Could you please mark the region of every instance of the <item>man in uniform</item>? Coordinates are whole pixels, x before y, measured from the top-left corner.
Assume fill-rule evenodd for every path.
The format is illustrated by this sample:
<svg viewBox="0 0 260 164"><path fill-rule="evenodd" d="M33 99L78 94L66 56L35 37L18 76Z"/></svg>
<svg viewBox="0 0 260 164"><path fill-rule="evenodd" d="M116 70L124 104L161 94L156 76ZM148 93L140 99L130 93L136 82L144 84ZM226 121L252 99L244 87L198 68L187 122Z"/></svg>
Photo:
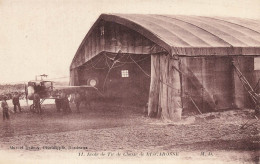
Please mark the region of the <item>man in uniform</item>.
<svg viewBox="0 0 260 164"><path fill-rule="evenodd" d="M3 110L3 120L8 119L9 120L8 106L7 102L6 101L7 98L5 96L1 103L1 106Z"/></svg>
<svg viewBox="0 0 260 164"><path fill-rule="evenodd" d="M41 114L42 110L41 111L40 97L38 93L35 93L34 96L34 100L33 101L36 112Z"/></svg>
<svg viewBox="0 0 260 164"><path fill-rule="evenodd" d="M15 92L15 96L14 94L12 101L14 106L14 110L15 114L16 112L17 106L18 108L21 113L21 109L19 100L19 96L18 92Z"/></svg>

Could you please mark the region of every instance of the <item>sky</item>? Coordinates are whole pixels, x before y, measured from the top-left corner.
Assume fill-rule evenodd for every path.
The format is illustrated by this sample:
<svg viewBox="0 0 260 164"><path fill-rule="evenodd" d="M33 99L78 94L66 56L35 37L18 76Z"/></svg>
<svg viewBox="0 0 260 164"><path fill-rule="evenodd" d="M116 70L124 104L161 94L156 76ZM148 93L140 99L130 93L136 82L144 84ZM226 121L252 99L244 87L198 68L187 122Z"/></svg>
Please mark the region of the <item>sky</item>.
<svg viewBox="0 0 260 164"><path fill-rule="evenodd" d="M64 77L69 77L69 66L81 42L90 28L101 13L128 13L151 14L167 14L190 15L222 16L243 17L255 19L260 19L260 0L175 0L83 0L0 0L0 83L9 83L24 82L35 79L35 75L44 74L49 75L49 79Z"/></svg>

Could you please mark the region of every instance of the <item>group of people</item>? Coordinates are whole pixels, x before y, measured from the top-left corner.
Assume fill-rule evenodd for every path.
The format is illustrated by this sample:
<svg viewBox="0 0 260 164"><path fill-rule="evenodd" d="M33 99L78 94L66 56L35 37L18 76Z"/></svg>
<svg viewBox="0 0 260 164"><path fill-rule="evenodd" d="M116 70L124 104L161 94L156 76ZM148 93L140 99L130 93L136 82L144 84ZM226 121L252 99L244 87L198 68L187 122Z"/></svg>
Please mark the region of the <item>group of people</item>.
<svg viewBox="0 0 260 164"><path fill-rule="evenodd" d="M73 103L71 102L75 103L77 111L78 112L80 112L79 107L80 109L80 104L83 102L85 102L85 105L90 107L90 101L86 98L88 97L86 92L83 92L77 91L74 93L70 95L70 101L69 98L69 94L64 93L66 92L61 92L60 90L59 97L59 98L55 100L56 107L58 112L62 111L60 110L62 109L64 113L71 113L72 111L70 106L70 102Z"/></svg>
<svg viewBox="0 0 260 164"><path fill-rule="evenodd" d="M1 105L3 112L3 120L7 120L5 119L9 120L10 116L9 115L9 107L7 101L7 97L4 97L1 103ZM19 100L19 96L18 92L15 92L14 96L12 98L12 102L14 106L14 113L18 112L17 111L18 108L19 112L21 112L22 111Z"/></svg>
<svg viewBox="0 0 260 164"><path fill-rule="evenodd" d="M70 107L68 96L69 95L64 92L60 91L59 92L58 97L59 98L55 99L56 108L59 113L61 110L62 109L64 113L71 113L72 111Z"/></svg>
<svg viewBox="0 0 260 164"><path fill-rule="evenodd" d="M72 94L71 93L71 98L69 101L69 94L66 94L66 92L59 91L58 96L57 100L56 98L55 101L56 107L58 112L62 111L61 110L61 108L64 113L71 113L72 111L70 106L70 102L74 102L76 106L77 112L80 112L80 109L79 109L82 102L85 102L85 106L89 106L90 108L90 100L87 99L88 95L86 92L82 92L78 91ZM41 103L40 101L40 97L38 93L35 93L33 99L33 111L40 114L42 113ZM4 97L1 103L1 105L3 112L3 119L5 120L10 118L9 113L9 107L7 102L6 102L8 98L6 97ZM22 112L22 107L21 109L19 98L19 94L16 92L12 98L12 102L14 106L14 113L21 112Z"/></svg>
<svg viewBox="0 0 260 164"><path fill-rule="evenodd" d="M58 91L58 96L56 97L59 97L55 99L55 103L57 111L60 112L61 110L62 109L64 113L71 113L72 111L70 107L68 96L69 95L64 92L60 91ZM41 104L40 99L40 97L38 93L34 93L33 104L34 113L35 112L41 114L42 112Z"/></svg>

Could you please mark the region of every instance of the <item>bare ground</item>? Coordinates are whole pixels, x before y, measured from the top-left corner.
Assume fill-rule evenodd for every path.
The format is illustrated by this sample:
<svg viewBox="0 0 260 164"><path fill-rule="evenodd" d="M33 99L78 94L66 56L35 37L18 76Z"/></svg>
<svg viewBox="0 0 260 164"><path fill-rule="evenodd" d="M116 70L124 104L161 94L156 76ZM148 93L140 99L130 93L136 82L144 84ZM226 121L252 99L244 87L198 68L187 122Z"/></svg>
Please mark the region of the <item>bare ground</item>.
<svg viewBox="0 0 260 164"><path fill-rule="evenodd" d="M11 114L11 121L0 121L0 150L8 152L17 152L23 155L37 153L37 158L44 157L40 154L49 150L42 150L43 146L57 147L66 146L65 152L74 152L78 155L86 156L90 158L88 153L98 153L105 152L107 158L108 152L121 153L120 158L142 158L144 157L153 159L153 157L160 158L181 159L189 161L196 160L217 160L222 162L239 163L259 163L260 145L259 123L253 115L253 110L232 110L224 112L216 112L184 118L183 122L176 124L163 122L162 120L147 118L135 109L124 107L104 105L95 105L90 109L82 107L80 113L75 112L75 106L72 105L73 112L71 114L57 113L54 105L44 105L44 113L41 115L30 113L25 106L22 113ZM80 149L81 148L68 150L69 147L88 147L84 150ZM9 146L19 147L23 146L23 149L12 150ZM26 146L27 148L34 147L30 150L25 150ZM52 150L52 152L61 152L58 150ZM37 147L41 148L38 152Z"/></svg>

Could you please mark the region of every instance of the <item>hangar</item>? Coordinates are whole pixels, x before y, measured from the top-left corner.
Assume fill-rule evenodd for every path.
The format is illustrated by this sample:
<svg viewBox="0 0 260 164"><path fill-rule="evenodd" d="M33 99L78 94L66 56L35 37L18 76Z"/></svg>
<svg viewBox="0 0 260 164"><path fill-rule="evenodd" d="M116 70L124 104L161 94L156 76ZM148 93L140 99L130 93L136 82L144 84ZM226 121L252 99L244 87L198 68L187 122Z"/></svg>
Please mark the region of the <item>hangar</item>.
<svg viewBox="0 0 260 164"><path fill-rule="evenodd" d="M252 107L252 101L243 87L238 76L236 75L233 64L237 66L252 86L257 86L260 76L260 21L251 19L197 16L163 15L119 14L101 14L86 35L79 47L72 61L70 68L70 85L93 85L103 92L105 98L101 101L108 101L115 104L137 106L142 107L148 104L148 115L152 117L160 117L166 120L176 121L181 118L182 113L196 110L196 108L203 112L226 110L232 108L248 108Z"/></svg>

